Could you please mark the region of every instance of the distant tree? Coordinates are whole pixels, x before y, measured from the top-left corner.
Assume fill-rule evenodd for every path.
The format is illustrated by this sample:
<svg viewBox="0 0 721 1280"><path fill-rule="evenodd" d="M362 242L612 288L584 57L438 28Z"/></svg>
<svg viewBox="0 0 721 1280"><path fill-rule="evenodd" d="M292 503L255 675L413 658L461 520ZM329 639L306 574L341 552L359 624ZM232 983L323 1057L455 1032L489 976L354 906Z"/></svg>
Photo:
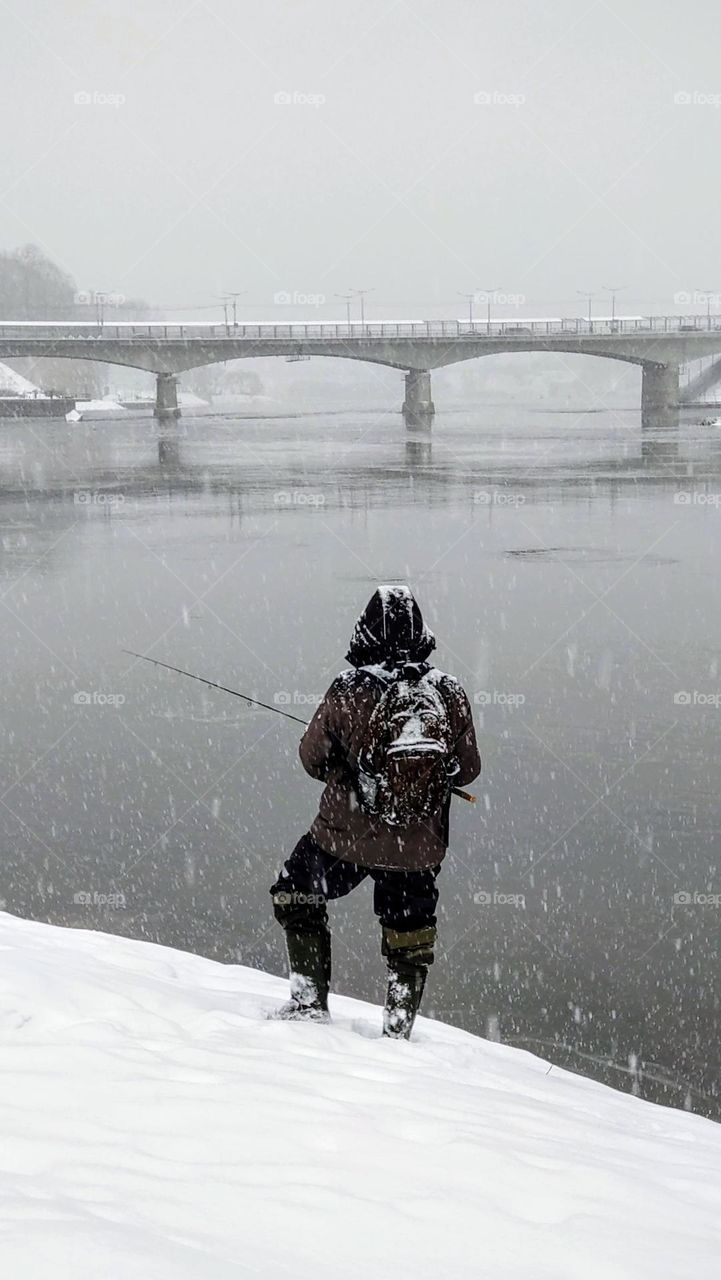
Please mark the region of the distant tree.
<svg viewBox="0 0 721 1280"><path fill-rule="evenodd" d="M213 397L221 392L223 384L223 366L219 364L198 367L187 371L182 376L183 388L211 402Z"/></svg>
<svg viewBox="0 0 721 1280"><path fill-rule="evenodd" d="M36 245L28 244L13 250L0 251L0 321L25 320L88 320L94 323L98 318L98 306L93 297L78 292L75 281ZM54 389L68 395L93 396L101 394L109 379L108 367L97 362L44 358L36 359L24 358L5 362L11 367L46 390ZM111 294L111 303L102 307L104 318L110 324L114 315L124 319L150 318L150 307L141 299L120 299Z"/></svg>
<svg viewBox="0 0 721 1280"><path fill-rule="evenodd" d="M262 394L263 385L259 376L255 371L242 368L242 360L228 363L221 363L200 367L188 371L182 375L183 388L210 401L216 396L230 394L253 395Z"/></svg>
<svg viewBox="0 0 721 1280"><path fill-rule="evenodd" d="M28 244L15 250L0 252L0 320L71 319L76 292L76 287L72 278L47 257L39 247Z"/></svg>
<svg viewBox="0 0 721 1280"><path fill-rule="evenodd" d="M222 390L228 393L238 393L248 395L258 395L263 393L263 385L260 377L256 371L243 368L241 362L235 362L227 367Z"/></svg>

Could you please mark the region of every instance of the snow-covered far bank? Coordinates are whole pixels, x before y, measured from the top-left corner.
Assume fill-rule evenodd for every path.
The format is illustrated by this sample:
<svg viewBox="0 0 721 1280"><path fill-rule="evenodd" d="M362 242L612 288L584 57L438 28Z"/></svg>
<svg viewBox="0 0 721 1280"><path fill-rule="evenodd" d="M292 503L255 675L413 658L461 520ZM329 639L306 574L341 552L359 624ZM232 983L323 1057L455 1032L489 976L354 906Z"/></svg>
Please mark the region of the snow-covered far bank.
<svg viewBox="0 0 721 1280"><path fill-rule="evenodd" d="M411 1044L381 1040L379 1009L349 998L331 997L332 1026L286 1025L263 1018L287 993L281 979L142 942L33 923L0 913L0 1274L42 1280L343 1280L466 1280L715 1280L721 1272L721 1126L689 1114L655 1106L556 1068L531 1055L421 1018Z"/></svg>
<svg viewBox="0 0 721 1280"><path fill-rule="evenodd" d="M4 363L0 361L0 395L26 397L43 396L44 394L39 387Z"/></svg>
<svg viewBox="0 0 721 1280"><path fill-rule="evenodd" d="M100 399L76 402L75 412L79 414L82 420L104 419L110 416L115 417L123 417L128 416L128 411L117 401L111 397L107 396Z"/></svg>

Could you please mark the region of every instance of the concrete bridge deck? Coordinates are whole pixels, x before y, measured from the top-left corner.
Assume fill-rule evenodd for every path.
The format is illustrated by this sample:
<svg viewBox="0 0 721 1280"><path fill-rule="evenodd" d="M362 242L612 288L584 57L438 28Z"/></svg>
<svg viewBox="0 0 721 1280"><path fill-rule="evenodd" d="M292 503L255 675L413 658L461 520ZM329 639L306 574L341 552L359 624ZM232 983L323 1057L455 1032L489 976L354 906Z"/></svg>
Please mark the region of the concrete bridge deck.
<svg viewBox="0 0 721 1280"><path fill-rule="evenodd" d="M0 322L0 360L22 357L74 358L135 367L155 373L158 379L156 412L159 417L177 416L176 375L207 364L243 358L271 356L317 356L360 360L397 368L406 372L405 414L410 417L433 415L430 373L434 369L492 354L539 351L589 355L638 364L643 367L642 410L649 415L679 404L679 366L704 357L721 355L721 318L661 316L617 320L553 319L538 321L427 321L350 323L306 322L239 324L167 322Z"/></svg>

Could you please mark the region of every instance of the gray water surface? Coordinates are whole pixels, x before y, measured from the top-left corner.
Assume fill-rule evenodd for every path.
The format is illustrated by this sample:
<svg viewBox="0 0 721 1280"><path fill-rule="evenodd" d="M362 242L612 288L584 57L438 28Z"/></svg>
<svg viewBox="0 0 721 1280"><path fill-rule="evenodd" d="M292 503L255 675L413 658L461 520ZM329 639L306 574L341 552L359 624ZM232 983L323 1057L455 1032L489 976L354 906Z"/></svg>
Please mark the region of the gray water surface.
<svg viewBox="0 0 721 1280"><path fill-rule="evenodd" d="M438 638L437 662L462 679L474 703L484 765L476 807L456 802L450 851L441 876L440 947L424 1011L527 1048L625 1089L719 1118L718 948L721 913L719 764L721 599L716 557L721 546L721 430L682 422L678 432L642 429L636 412L558 413L516 406L439 413L431 432L407 431L395 412L338 412L266 418L198 417L164 432L148 417L69 426L62 422L0 424L0 509L3 677L0 895L10 911L33 918L118 932L280 972L284 965L281 933L271 918L267 886L313 815L319 791L297 763L298 726L125 656L132 648L241 689L305 718L341 666L353 621L378 581L409 580ZM332 908L336 989L380 1002L385 977L367 884Z"/></svg>

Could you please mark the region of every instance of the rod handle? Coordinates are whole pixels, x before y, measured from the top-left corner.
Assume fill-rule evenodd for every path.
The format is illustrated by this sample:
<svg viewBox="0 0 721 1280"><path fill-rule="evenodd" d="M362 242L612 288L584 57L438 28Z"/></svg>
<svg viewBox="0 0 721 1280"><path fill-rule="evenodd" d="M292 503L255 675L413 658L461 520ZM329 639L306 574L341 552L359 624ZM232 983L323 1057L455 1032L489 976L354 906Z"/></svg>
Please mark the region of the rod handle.
<svg viewBox="0 0 721 1280"><path fill-rule="evenodd" d="M469 803L474 804L477 802L477 797L459 788L453 787L451 789L451 793Z"/></svg>

